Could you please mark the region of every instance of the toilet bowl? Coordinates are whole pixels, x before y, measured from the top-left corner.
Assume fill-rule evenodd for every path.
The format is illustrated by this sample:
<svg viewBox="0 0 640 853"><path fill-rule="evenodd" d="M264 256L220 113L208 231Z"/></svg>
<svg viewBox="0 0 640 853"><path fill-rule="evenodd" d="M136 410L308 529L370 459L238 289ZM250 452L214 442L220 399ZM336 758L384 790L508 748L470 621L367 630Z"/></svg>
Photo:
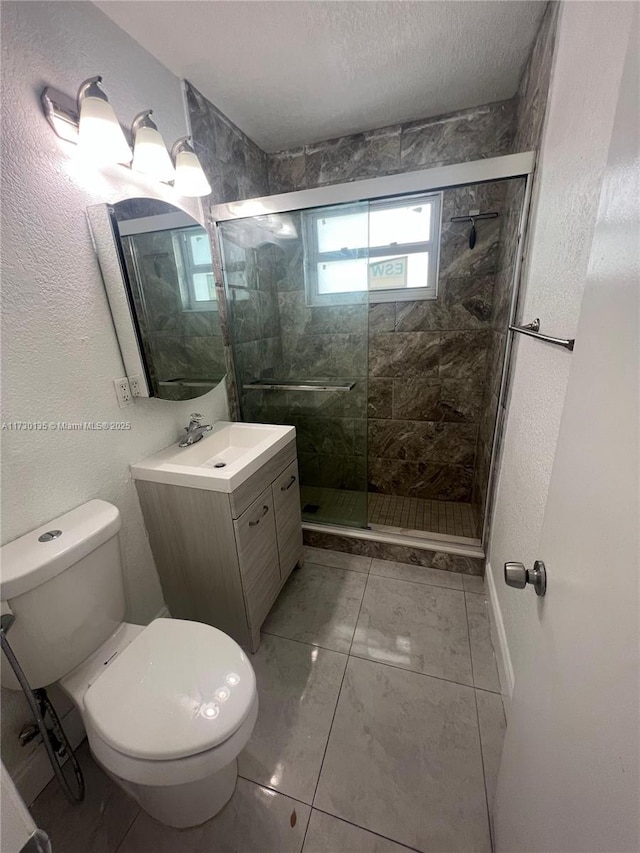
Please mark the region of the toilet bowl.
<svg viewBox="0 0 640 853"><path fill-rule="evenodd" d="M234 792L237 776L237 757L252 733L257 718L258 704L254 672L243 650L223 632L202 623L158 618L147 627L125 624L99 650L59 682L81 713L92 754L104 769L156 819L179 828L201 824L222 808Z"/></svg>
<svg viewBox="0 0 640 853"><path fill-rule="evenodd" d="M124 622L124 599L117 535L120 526L118 509L102 501L92 501L0 549L3 567L0 594L4 608L9 607L17 617L9 638L33 688L57 682L70 697L82 716L92 754L105 771L138 801L141 807L158 821L180 828L201 824L216 814L232 796L237 778L237 757L251 735L257 718L258 704L255 676L249 659L235 641L214 627L201 623L160 618L145 627ZM17 685L6 665L2 671L3 686L16 689ZM41 535L54 530L63 532L52 539Z"/></svg>

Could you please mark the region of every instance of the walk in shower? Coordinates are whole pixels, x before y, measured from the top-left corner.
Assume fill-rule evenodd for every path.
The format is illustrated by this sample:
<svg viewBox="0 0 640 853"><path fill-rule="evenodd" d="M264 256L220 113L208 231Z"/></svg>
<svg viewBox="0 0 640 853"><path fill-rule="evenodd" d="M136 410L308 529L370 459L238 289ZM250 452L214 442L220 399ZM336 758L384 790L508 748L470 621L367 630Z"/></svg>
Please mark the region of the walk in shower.
<svg viewBox="0 0 640 853"><path fill-rule="evenodd" d="M240 415L245 421L295 425L304 522L479 542L482 538L507 353L508 326L515 310L520 235L528 196L527 154L476 163L223 205L216 209ZM341 200L360 191L368 193L366 200ZM436 172L454 180L434 186ZM463 176L477 173L481 179L462 183Z"/></svg>

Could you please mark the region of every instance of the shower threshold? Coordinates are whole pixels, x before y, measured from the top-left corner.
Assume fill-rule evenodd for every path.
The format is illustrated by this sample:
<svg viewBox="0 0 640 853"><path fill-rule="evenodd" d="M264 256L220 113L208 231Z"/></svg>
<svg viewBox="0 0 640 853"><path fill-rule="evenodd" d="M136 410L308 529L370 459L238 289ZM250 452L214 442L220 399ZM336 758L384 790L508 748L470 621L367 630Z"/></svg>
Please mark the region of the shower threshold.
<svg viewBox="0 0 640 853"><path fill-rule="evenodd" d="M395 529L382 526L363 528L348 527L343 525L303 521L302 526L303 530L314 533L329 534L343 538L408 547L414 549L421 549L480 559L484 559L485 553L479 540L466 540L462 537L458 537L441 534L426 534L420 531Z"/></svg>

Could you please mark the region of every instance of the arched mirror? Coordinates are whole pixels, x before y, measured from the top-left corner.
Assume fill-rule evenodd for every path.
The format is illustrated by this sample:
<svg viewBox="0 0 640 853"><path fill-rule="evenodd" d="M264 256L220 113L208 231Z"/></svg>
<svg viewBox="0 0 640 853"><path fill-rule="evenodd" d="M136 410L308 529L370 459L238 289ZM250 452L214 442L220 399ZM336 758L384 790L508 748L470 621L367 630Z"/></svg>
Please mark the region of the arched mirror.
<svg viewBox="0 0 640 853"><path fill-rule="evenodd" d="M133 198L110 205L100 205L89 208L88 215L127 372L135 394L169 400L185 400L201 396L217 385L226 373L209 237L204 228L183 210L158 199Z"/></svg>

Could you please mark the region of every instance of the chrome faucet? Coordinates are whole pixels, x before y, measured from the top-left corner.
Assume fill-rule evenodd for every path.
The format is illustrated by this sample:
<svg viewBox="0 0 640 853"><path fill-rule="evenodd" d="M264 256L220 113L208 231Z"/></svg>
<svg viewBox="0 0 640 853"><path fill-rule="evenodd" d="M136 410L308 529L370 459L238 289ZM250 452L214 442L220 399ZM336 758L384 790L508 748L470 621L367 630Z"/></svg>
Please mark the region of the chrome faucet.
<svg viewBox="0 0 640 853"><path fill-rule="evenodd" d="M212 430L214 426L201 423L203 416L197 412L190 415L190 420L189 424L185 429L186 434L179 443L179 447L187 447L192 445L201 439L205 433Z"/></svg>

